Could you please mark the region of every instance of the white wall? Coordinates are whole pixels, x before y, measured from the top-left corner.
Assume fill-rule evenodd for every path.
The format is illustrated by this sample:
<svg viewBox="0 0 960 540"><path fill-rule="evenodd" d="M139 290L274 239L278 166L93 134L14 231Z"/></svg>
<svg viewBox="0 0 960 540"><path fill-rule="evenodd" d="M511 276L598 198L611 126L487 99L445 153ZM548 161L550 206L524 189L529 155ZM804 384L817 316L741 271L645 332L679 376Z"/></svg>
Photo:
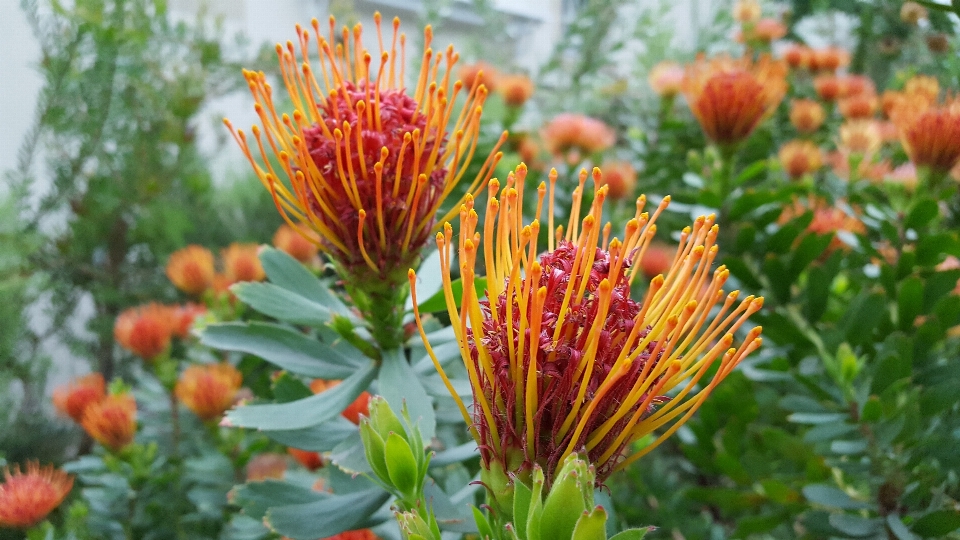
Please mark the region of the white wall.
<svg viewBox="0 0 960 540"><path fill-rule="evenodd" d="M14 167L16 163L17 153L25 136L33 122L37 95L42 86L42 79L34 67L40 59L39 45L34 38L17 0L0 0L0 173Z"/></svg>

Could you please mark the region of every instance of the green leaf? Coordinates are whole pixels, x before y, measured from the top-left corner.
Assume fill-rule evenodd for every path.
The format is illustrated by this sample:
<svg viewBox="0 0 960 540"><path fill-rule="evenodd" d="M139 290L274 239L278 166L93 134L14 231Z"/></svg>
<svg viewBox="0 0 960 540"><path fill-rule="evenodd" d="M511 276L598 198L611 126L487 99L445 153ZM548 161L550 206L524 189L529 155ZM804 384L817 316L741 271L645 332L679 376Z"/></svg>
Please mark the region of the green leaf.
<svg viewBox="0 0 960 540"><path fill-rule="evenodd" d="M636 529L631 529L623 531L613 536L608 540L641 540L645 537L647 533L655 529L652 527L646 527L648 528Z"/></svg>
<svg viewBox="0 0 960 540"><path fill-rule="evenodd" d="M807 424L821 424L842 421L847 419L848 415L844 413L795 413L788 416L787 420L794 423Z"/></svg>
<svg viewBox="0 0 960 540"><path fill-rule="evenodd" d="M829 518L830 525L845 534L856 537L864 537L871 536L879 532L880 526L880 519L868 519L857 515L847 514L831 514Z"/></svg>
<svg viewBox="0 0 960 540"><path fill-rule="evenodd" d="M367 458L366 451L360 430L355 430L330 452L329 457L329 461L346 473L351 475L368 474L373 471Z"/></svg>
<svg viewBox="0 0 960 540"><path fill-rule="evenodd" d="M431 313L445 311L447 306L443 290L438 290L435 294L428 298L420 301L419 308L422 313ZM451 286L453 294L457 307L461 306L463 291L463 286L461 278L452 282ZM486 277L479 277L474 279L474 286L478 298L482 298L485 294L486 284Z"/></svg>
<svg viewBox="0 0 960 540"><path fill-rule="evenodd" d="M385 443L382 437L373 426L371 420L361 420L360 433L362 441L364 454L368 464L379 479L386 484L389 480L389 472L386 464Z"/></svg>
<svg viewBox="0 0 960 540"><path fill-rule="evenodd" d="M492 539L499 538L494 533L492 527L486 517L481 510L473 506L471 506L474 518L481 540Z"/></svg>
<svg viewBox="0 0 960 540"><path fill-rule="evenodd" d="M916 540L916 536L910 532L901 520L899 516L895 514L889 514L886 519L888 528L890 529L899 540Z"/></svg>
<svg viewBox="0 0 960 540"><path fill-rule="evenodd" d="M905 228L910 229L919 229L927 224L939 215L939 208L937 202L932 199L925 198L915 202L913 206L909 211L904 221Z"/></svg>
<svg viewBox="0 0 960 540"><path fill-rule="evenodd" d="M902 330L906 331L913 327L917 316L921 314L923 298L923 282L917 277L909 277L901 283L897 299L898 311L898 327Z"/></svg>
<svg viewBox="0 0 960 540"><path fill-rule="evenodd" d="M254 428L266 431L275 430L291 430L305 428L326 422L336 417L366 389L377 374L377 364L370 362L332 389L310 397L289 403L248 405L229 411L225 417L231 426Z"/></svg>
<svg viewBox="0 0 960 540"><path fill-rule="evenodd" d="M542 539L549 539L570 538L578 520L586 510L581 483L584 479L579 477L578 471L573 470L555 480L544 502L542 516L540 520L540 534Z"/></svg>
<svg viewBox="0 0 960 540"><path fill-rule="evenodd" d="M846 423L842 421L820 424L815 426L806 432L803 436L803 440L807 442L817 442L830 440L834 440L838 437L854 432L858 429L856 425Z"/></svg>
<svg viewBox="0 0 960 540"><path fill-rule="evenodd" d="M925 515L916 520L912 528L913 532L923 537L929 538L934 537L941 537L960 529L960 512L952 510L940 510Z"/></svg>
<svg viewBox="0 0 960 540"><path fill-rule="evenodd" d="M242 508L245 514L260 521L271 506L309 503L324 499L330 495L304 487L277 480L268 479L260 482L253 482L236 486L232 491L229 498L233 503Z"/></svg>
<svg viewBox="0 0 960 540"><path fill-rule="evenodd" d="M541 540L541 529L540 525L543 512L543 498L542 493L545 481L545 478L542 469L535 464L531 481L531 502L527 518L526 533L527 531L527 540Z"/></svg>
<svg viewBox="0 0 960 540"><path fill-rule="evenodd" d="M477 444L472 441L455 447L445 449L435 454L430 463L431 467L441 467L470 460L478 459L480 456Z"/></svg>
<svg viewBox="0 0 960 540"><path fill-rule="evenodd" d="M845 492L834 486L823 484L811 484L803 487L802 493L810 502L831 508L844 509L860 509L869 508L868 504L854 499Z"/></svg>
<svg viewBox="0 0 960 540"><path fill-rule="evenodd" d="M279 376L275 378L272 384L273 397L277 402L284 403L290 402L305 398L313 395L313 392L300 380L291 375L289 372L283 371Z"/></svg>
<svg viewBox="0 0 960 540"><path fill-rule="evenodd" d="M343 303L336 294L332 291L318 278L298 261L283 251L270 247L263 247L260 253L260 259L266 274L270 282L296 294L304 297L344 316L353 317L352 313Z"/></svg>
<svg viewBox="0 0 960 540"><path fill-rule="evenodd" d="M419 378L407 361L401 348L383 352L383 361L378 381L378 391L387 401L393 411L401 411L405 405L412 421L419 426L423 440L429 442L434 436L436 428L436 419L432 399L427 393ZM418 451L423 449L414 449Z"/></svg>
<svg viewBox="0 0 960 540"><path fill-rule="evenodd" d="M331 420L317 425L295 430L277 430L265 431L266 436L283 445L310 451L327 452L334 450L339 444L357 432L357 426L340 415Z"/></svg>
<svg viewBox="0 0 960 540"><path fill-rule="evenodd" d="M416 495L420 474L415 457L408 443L401 434L391 433L387 438L385 447L386 465L391 484L401 493L408 497L412 497ZM422 448L417 450L422 452Z"/></svg>
<svg viewBox="0 0 960 540"><path fill-rule="evenodd" d="M596 506L592 512L581 515L574 529L571 540L606 540L606 527L607 515L602 506Z"/></svg>
<svg viewBox="0 0 960 540"><path fill-rule="evenodd" d="M417 296L421 301L433 298L438 292L442 292L442 277L440 263L440 250L433 250L422 262L416 272L416 284L415 284ZM405 311L412 311L413 306L412 295L407 297L405 307Z"/></svg>
<svg viewBox="0 0 960 540"><path fill-rule="evenodd" d="M331 317L331 312L329 308L292 291L271 283L260 283L244 282L235 284L230 289L241 301L261 313L279 320L297 324L313 326L321 326L327 323Z"/></svg>
<svg viewBox="0 0 960 540"><path fill-rule="evenodd" d="M303 376L328 379L345 379L370 361L360 351L345 341L341 341L332 346L292 329L274 324L258 322L245 323L233 322L210 325L203 330L200 337L202 344L217 349L241 352L259 357L281 368Z"/></svg>
<svg viewBox="0 0 960 540"><path fill-rule="evenodd" d="M517 535L521 538L526 538L526 533L527 521L530 510L532 493L531 489L514 476L513 478L514 492L513 517L513 522Z"/></svg>
<svg viewBox="0 0 960 540"><path fill-rule="evenodd" d="M334 495L322 500L311 503L271 507L268 511L264 519L268 526L277 533L298 540L311 540L328 537L346 531L369 527L377 524L378 520L373 519L373 514L390 499L390 495L378 488L344 495Z"/></svg>

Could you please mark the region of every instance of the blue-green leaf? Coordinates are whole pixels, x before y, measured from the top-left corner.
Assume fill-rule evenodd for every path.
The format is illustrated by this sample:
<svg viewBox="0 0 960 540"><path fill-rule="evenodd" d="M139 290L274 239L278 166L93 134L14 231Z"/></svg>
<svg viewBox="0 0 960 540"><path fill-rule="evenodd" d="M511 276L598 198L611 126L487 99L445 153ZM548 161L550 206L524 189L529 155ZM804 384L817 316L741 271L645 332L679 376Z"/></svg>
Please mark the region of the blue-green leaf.
<svg viewBox="0 0 960 540"><path fill-rule="evenodd" d="M447 306L443 289L439 290L429 298L423 299L418 292L418 298L420 302L418 307L421 313L429 313L445 311ZM461 306L463 291L463 284L461 279L457 279L450 284L457 307ZM485 294L486 284L486 277L479 277L474 279L474 288L478 297L482 298Z"/></svg>
<svg viewBox="0 0 960 540"><path fill-rule="evenodd" d="M319 394L293 402L278 404L264 404L248 405L229 411L225 417L231 426L254 428L266 431L275 430L292 430L305 428L326 422L336 417L367 388L376 375L378 366L374 362L370 362L340 384Z"/></svg>
<svg viewBox="0 0 960 540"><path fill-rule="evenodd" d="M811 502L832 508L843 509L860 509L869 508L868 504L854 499L845 492L836 487L824 484L811 484L803 487L802 491L804 496Z"/></svg>
<svg viewBox="0 0 960 540"><path fill-rule="evenodd" d="M352 316L351 312L328 286L299 262L288 254L280 250L270 247L264 247L259 256L265 272L270 282L296 294L300 295L333 311L345 316Z"/></svg>
<svg viewBox="0 0 960 540"><path fill-rule="evenodd" d="M296 324L319 326L326 324L331 318L330 308L273 283L244 282L235 284L230 288L239 300L261 313L280 320Z"/></svg>
<svg viewBox="0 0 960 540"><path fill-rule="evenodd" d="M309 451L324 452L332 451L345 440L357 433L357 426L340 415L324 423L305 428L292 430L273 430L265 432L268 437L283 445Z"/></svg>
<svg viewBox="0 0 960 540"><path fill-rule="evenodd" d="M241 352L257 356L281 368L303 376L330 379L343 379L348 377L370 361L357 349L343 340L332 346L297 331L275 324L256 322L246 323L233 322L209 325L202 332L200 338L203 344L217 349Z"/></svg>
<svg viewBox="0 0 960 540"><path fill-rule="evenodd" d="M432 399L427 393L415 372L406 360L402 350L396 349L383 353L383 363L378 381L379 394L383 396L394 411L401 411L405 402L411 421L419 424L423 440L428 443L434 436L436 425L436 419L433 407Z"/></svg>
<svg viewBox="0 0 960 540"><path fill-rule="evenodd" d="M369 527L376 524L373 515L391 496L378 488L344 495L334 495L321 500L309 503L271 507L264 518L269 527L279 534L298 540L312 540L329 537L345 531Z"/></svg>

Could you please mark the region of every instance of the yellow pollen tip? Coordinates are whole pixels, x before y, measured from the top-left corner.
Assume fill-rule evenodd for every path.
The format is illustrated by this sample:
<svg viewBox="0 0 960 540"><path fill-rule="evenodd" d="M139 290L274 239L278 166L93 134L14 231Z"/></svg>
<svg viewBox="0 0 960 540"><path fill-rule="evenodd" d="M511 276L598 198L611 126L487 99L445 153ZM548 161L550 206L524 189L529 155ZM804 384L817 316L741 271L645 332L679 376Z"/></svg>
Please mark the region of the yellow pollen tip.
<svg viewBox="0 0 960 540"><path fill-rule="evenodd" d="M658 274L658 275L654 277L651 281L651 285L659 287L663 285L664 282L664 278L663 274Z"/></svg>
<svg viewBox="0 0 960 540"><path fill-rule="evenodd" d="M416 276L416 272L411 268L412 269L408 269L408 279L412 282L415 280Z"/></svg>
<svg viewBox="0 0 960 540"><path fill-rule="evenodd" d="M763 307L764 301L764 297L757 297L759 298L754 299L752 305L758 310Z"/></svg>

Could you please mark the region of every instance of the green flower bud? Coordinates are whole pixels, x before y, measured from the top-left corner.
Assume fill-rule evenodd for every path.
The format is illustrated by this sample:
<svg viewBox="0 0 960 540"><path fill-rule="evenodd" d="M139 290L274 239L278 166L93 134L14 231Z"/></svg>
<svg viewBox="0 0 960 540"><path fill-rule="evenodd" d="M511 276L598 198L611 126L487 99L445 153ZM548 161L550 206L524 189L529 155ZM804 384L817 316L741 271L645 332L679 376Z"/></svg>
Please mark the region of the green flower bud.
<svg viewBox="0 0 960 540"><path fill-rule="evenodd" d="M386 440L386 465L390 482L408 502L415 503L418 496L421 474L418 468L416 459L407 441L400 435L396 433L390 433Z"/></svg>

